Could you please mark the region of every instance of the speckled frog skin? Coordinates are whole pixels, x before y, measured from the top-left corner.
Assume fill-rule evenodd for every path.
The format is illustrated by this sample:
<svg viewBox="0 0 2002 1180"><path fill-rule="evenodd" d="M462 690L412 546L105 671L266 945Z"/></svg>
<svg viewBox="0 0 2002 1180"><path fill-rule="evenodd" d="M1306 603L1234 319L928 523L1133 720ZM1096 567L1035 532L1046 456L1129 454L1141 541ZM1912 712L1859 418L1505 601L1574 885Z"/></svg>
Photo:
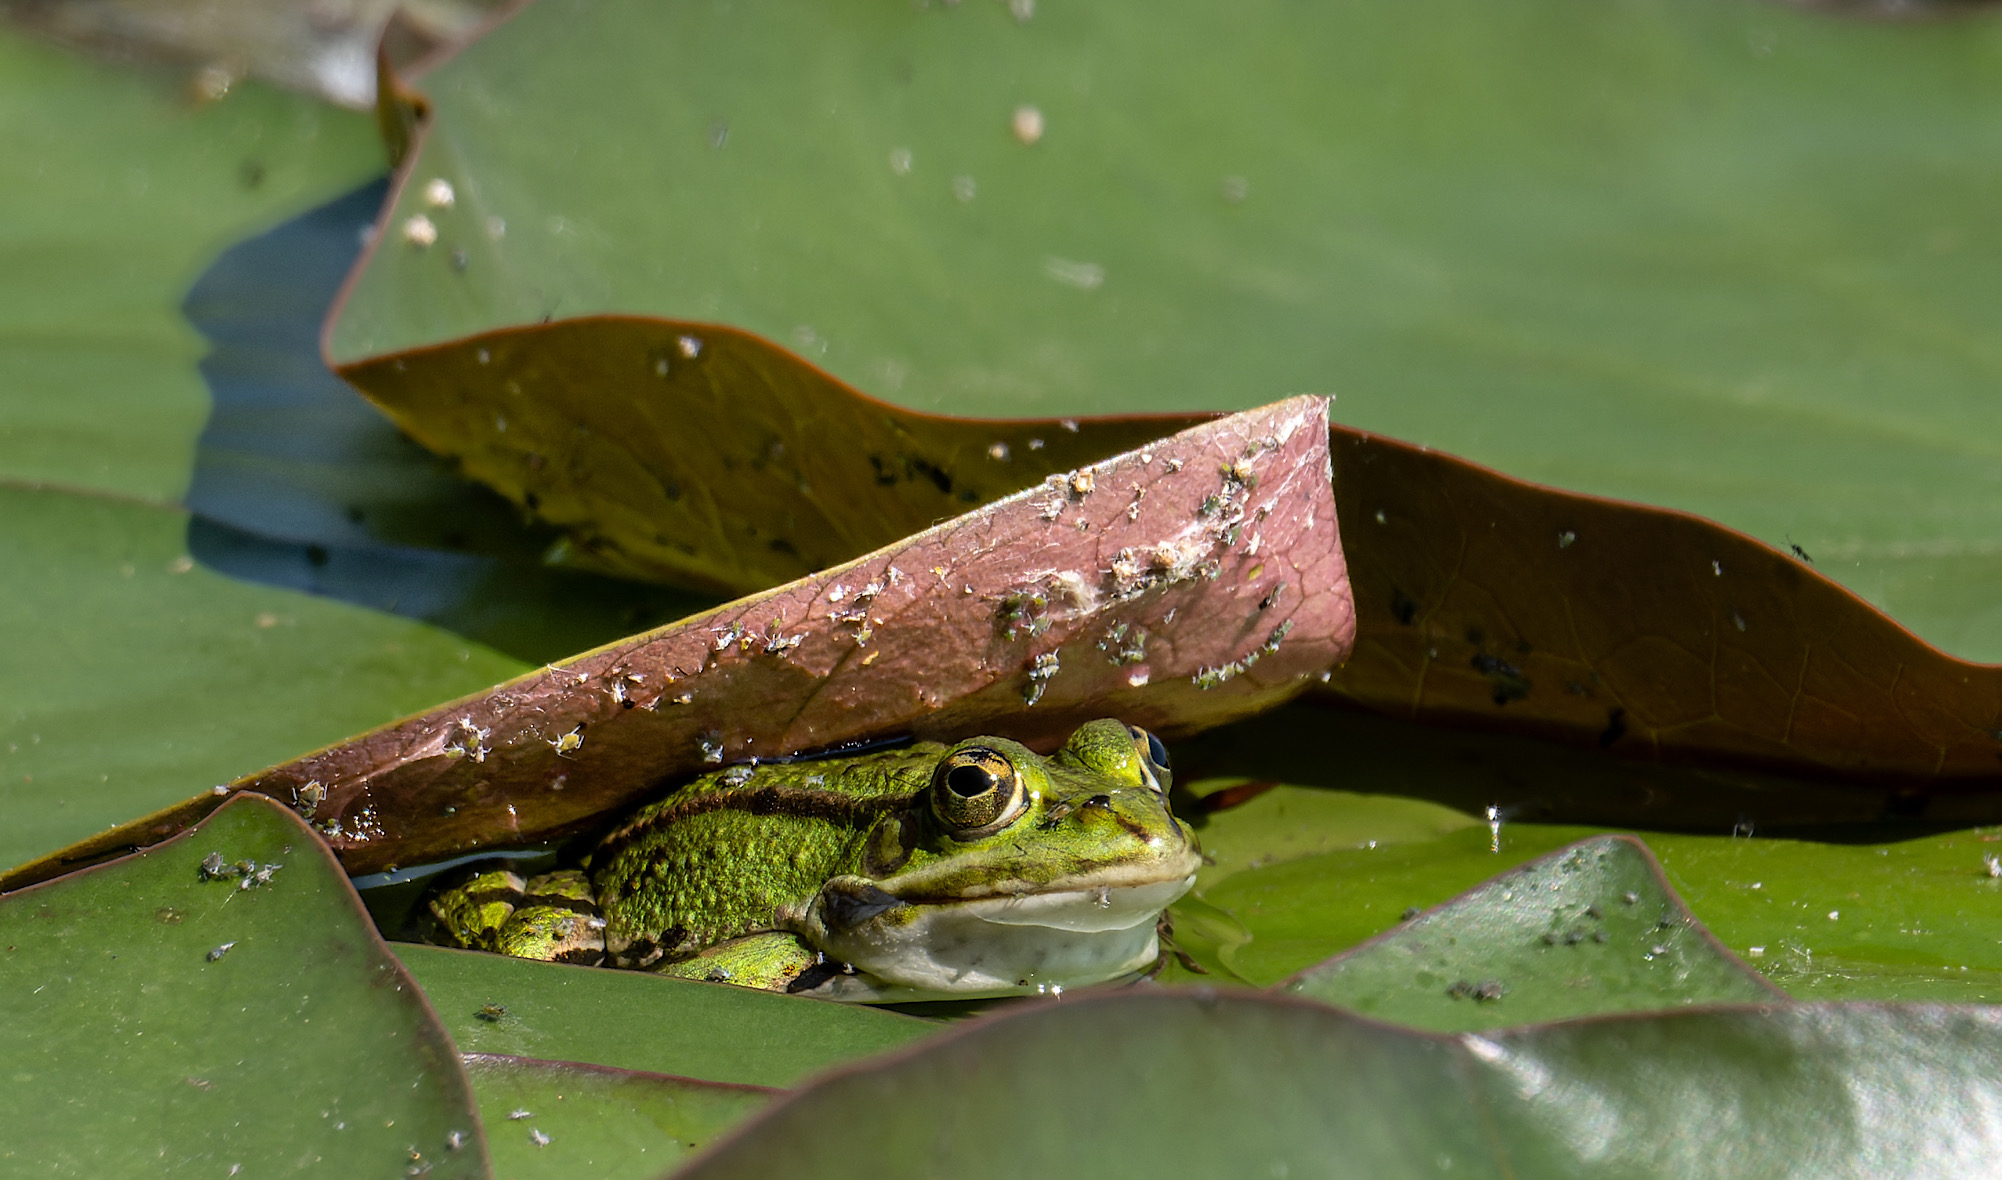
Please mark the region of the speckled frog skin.
<svg viewBox="0 0 2002 1180"><path fill-rule="evenodd" d="M1157 918L1191 886L1201 857L1194 836L1169 810L1167 754L1151 734L1111 719L1084 724L1047 759L1008 739L986 737L817 761L724 769L688 784L634 813L597 846L586 871L567 870L525 880L501 866L483 866L429 902L441 941L526 957L608 965L832 998L878 1002L1030 993L1103 981L1144 969L1158 957Z"/></svg>

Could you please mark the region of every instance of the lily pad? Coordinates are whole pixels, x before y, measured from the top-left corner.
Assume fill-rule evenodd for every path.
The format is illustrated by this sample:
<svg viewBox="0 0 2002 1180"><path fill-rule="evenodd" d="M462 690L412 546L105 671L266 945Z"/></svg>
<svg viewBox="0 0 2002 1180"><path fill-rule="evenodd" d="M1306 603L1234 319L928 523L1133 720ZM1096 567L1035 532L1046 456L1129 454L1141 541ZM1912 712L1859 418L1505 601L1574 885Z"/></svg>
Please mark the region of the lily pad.
<svg viewBox="0 0 2002 1180"><path fill-rule="evenodd" d="M21 483L86 488L168 505L180 500L209 403L196 367L203 345L177 315L182 293L210 256L231 240L363 181L380 170L383 161L375 130L366 117L248 83L218 102L190 102L185 72L107 66L5 29L0 32L0 245L10 263L0 273L0 320L10 326L0 353L0 478Z"/></svg>
<svg viewBox="0 0 2002 1180"><path fill-rule="evenodd" d="M903 1045L937 1031L933 1023L875 1008L794 997L634 972L535 962L484 953L400 944L396 951L465 1052L572 1061L741 1085L785 1086L832 1066Z"/></svg>
<svg viewBox="0 0 2002 1180"><path fill-rule="evenodd" d="M191 102L184 72L107 65L0 31L0 255L0 317L9 327L0 347L0 640L9 654L0 666L0 867L12 866L288 756L520 672L523 665L439 631L295 594L244 586L203 567L188 548L189 514L180 506L209 404L197 366L203 344L178 315L187 284L226 242L354 185L383 166L375 131L364 117L245 82L219 102Z"/></svg>
<svg viewBox="0 0 2002 1180"><path fill-rule="evenodd" d="M1291 697L1345 652L1353 634L1340 552L1326 487L1324 404L1308 397L1220 420L1044 485L840 568L594 652L233 784L299 802L355 874L440 860L483 846L536 842L574 832L670 781L720 762L785 756L900 732L957 737L983 728L1050 749L1082 721L1112 714L1173 736L1248 715ZM207 795L83 842L63 857L157 839L214 806Z"/></svg>
<svg viewBox="0 0 2002 1180"><path fill-rule="evenodd" d="M1397 5L1081 6L928 5L853 11L800 2L746 10L567 0L530 6L415 82L433 112L330 344L339 365L547 319L611 312L732 326L782 345L855 389L929 412L1040 417L1246 406L1303 390L1338 391L1343 422L1453 451L1542 482L1699 512L1781 546L1791 536L1839 578L1961 655L2002 657L2002 614L1980 588L1994 582L2002 523L1998 419L1981 342L1998 331L1988 223L2002 26L1992 19L1872 25L1752 0L1579 8L1559 0L1501 9L1472 0ZM439 179L457 195L448 209L430 200Z"/></svg>
<svg viewBox="0 0 2002 1180"><path fill-rule="evenodd" d="M665 1175L665 1171L768 1103L776 1090L705 1082L670 1076L490 1054L467 1054L464 1062L479 1100L496 1174L518 1180L565 1177L650 1178Z"/></svg>
<svg viewBox="0 0 2002 1180"><path fill-rule="evenodd" d="M199 828L143 853L0 898L0 981L10 1017L0 1028L0 1052L9 1064L0 1092L11 1118L1 1155L10 1171L89 1176L129 1173L139 1160L215 1174L268 1174L315 1165L332 1174L396 1174L406 1167L430 1166L430 1176L487 1176L478 1114L452 1044L424 998L376 934L339 867L313 833L282 806L250 794L233 800Z"/></svg>
<svg viewBox="0 0 2002 1180"><path fill-rule="evenodd" d="M906 1053L843 1071L775 1106L682 1173L691 1179L812 1173L834 1177L1000 1177L1030 1175L1529 1176L1681 1177L1735 1175L1873 1176L1910 1173L1916 1160L1953 1172L1984 1169L1987 1145L2002 1129L2002 1018L1992 1010L1918 1006L1789 1005L1678 1010L1452 1036L1398 1029L1305 1001L1194 989L1037 1005L967 1026Z"/></svg>
<svg viewBox="0 0 2002 1180"><path fill-rule="evenodd" d="M186 549L186 512L100 496L0 487L0 629L10 656L0 663L0 813L0 865L14 865L130 820L259 766L516 673L521 665L487 649L415 622L280 589L242 584L192 561ZM59 854L31 873L0 873L0 889L11 889L176 831L183 823L145 837L100 841L78 859Z"/></svg>
<svg viewBox="0 0 2002 1180"><path fill-rule="evenodd" d="M1893 780L1911 787L1902 815L1921 815L1935 792L1919 780L1954 782L1946 806L1960 812L2002 808L2002 666L1968 664L1933 649L1814 569L1811 563L1699 518L1530 485L1418 446L1360 434L1337 434L1334 471L1363 630L1354 656L1327 687L1350 701L1400 718L1525 732L1649 760L1724 762L1783 771Z"/></svg>
<svg viewBox="0 0 2002 1180"><path fill-rule="evenodd" d="M1990 902L2002 886L2002 831L1980 828L1942 833L1910 821L1868 823L1870 812L1843 810L1866 799L1843 784L1802 780L1780 792L1775 780L1675 767L1635 768L1579 751L1492 734L1456 733L1297 705L1213 732L1175 748L1178 774L1189 780L1177 811L1192 819L1208 859L1193 893L1173 907L1174 940L1208 975L1170 966L1163 978L1266 986L1400 925L1407 910L1430 907L1551 850L1597 834L1593 828L1532 821L1602 809L1645 817L1644 794L1659 794L1655 817L1696 816L1697 831L1639 833L1690 911L1748 966L1802 998L2002 1002L2002 920ZM1269 779L1197 778L1233 761L1258 774L1301 773L1310 786ZM1844 838L1832 843L1812 838L1831 829L1806 826L1821 799ZM1502 818L1498 839L1482 817L1484 800Z"/></svg>
<svg viewBox="0 0 2002 1180"><path fill-rule="evenodd" d="M713 599L551 566L550 559L567 544L551 526L525 522L519 510L399 433L396 426L323 366L319 349L320 324L381 205L385 185L378 180L230 247L196 280L182 304L185 317L213 346L200 365L213 405L198 442L185 502L195 516L188 529L191 556L218 572L423 620L538 665L716 605Z"/></svg>
<svg viewBox="0 0 2002 1180"><path fill-rule="evenodd" d="M1643 844L1629 836L1602 836L1579 842L1497 876L1473 890L1281 983L1279 989L1414 1027L1461 1031L1617 1012L1640 1011L1703 1003L1756 1002L1785 999L1785 994L1725 949L1683 906Z"/></svg>
<svg viewBox="0 0 2002 1180"><path fill-rule="evenodd" d="M559 554L566 562L651 581L745 594L811 574L883 547L950 517L1204 421L1211 415L1150 416L1086 422L969 420L914 413L870 399L760 338L724 326L627 317L598 317L498 332L342 366L339 371L411 435L541 519L567 528L574 543Z"/></svg>

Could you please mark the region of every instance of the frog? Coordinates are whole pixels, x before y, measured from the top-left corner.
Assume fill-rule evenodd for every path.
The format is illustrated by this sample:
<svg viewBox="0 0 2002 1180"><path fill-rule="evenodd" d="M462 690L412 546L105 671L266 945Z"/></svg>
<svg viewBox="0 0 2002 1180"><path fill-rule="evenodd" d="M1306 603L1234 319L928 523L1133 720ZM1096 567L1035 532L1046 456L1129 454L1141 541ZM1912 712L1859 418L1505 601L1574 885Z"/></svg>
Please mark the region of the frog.
<svg viewBox="0 0 2002 1180"><path fill-rule="evenodd" d="M1193 886L1202 856L1195 833L1170 806L1172 779L1167 749L1152 732L1112 718L1083 723L1048 757L998 735L909 745L817 760L741 764L699 776L618 820L578 866L525 877L501 861L471 865L428 900L430 941L528 958L625 969L841 1001L891 1003L1046 993L1138 976L1160 963L1163 912Z"/></svg>

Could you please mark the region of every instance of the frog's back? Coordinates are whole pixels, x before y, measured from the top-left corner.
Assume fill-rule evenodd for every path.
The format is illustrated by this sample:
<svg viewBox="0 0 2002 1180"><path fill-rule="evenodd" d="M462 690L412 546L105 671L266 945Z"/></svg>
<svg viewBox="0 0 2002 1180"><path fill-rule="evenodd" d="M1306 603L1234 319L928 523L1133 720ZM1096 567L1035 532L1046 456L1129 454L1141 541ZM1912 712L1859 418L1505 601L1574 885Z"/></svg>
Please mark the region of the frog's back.
<svg viewBox="0 0 2002 1180"><path fill-rule="evenodd" d="M830 876L865 870L872 854L903 845L896 829L928 785L931 769L945 748L931 742L896 750L822 761L732 767L694 780L644 808L604 839L593 858L593 876L613 944L634 942L641 951L614 957L643 959L758 931L779 928L784 913L806 906Z"/></svg>

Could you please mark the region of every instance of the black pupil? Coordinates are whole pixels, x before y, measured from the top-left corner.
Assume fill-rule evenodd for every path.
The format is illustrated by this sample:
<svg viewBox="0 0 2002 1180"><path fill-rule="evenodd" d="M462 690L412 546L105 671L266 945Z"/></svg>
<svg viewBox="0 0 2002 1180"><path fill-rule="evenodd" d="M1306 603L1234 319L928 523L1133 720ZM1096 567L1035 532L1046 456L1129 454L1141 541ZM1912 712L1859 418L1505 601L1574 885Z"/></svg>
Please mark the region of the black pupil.
<svg viewBox="0 0 2002 1180"><path fill-rule="evenodd" d="M955 767L946 775L946 784L951 791L964 798L970 798L992 791L997 783L994 775L980 765L967 764Z"/></svg>
<svg viewBox="0 0 2002 1180"><path fill-rule="evenodd" d="M1159 738L1151 732L1147 732L1148 755L1156 766L1166 770L1169 766L1169 756L1166 748Z"/></svg>

